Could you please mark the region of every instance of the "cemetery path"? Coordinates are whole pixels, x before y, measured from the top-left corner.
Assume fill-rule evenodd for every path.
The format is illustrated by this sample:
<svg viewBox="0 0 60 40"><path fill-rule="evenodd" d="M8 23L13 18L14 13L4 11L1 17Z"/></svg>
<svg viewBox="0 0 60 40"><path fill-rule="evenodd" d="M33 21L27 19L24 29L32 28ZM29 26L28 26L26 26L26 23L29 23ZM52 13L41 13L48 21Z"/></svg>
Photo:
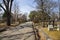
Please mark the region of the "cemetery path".
<svg viewBox="0 0 60 40"><path fill-rule="evenodd" d="M52 40L52 38L47 35L42 29L38 29L40 30L38 31L42 33L42 36L44 36L45 40Z"/></svg>
<svg viewBox="0 0 60 40"><path fill-rule="evenodd" d="M35 36L33 32L32 25L32 23L31 22L27 22L25 23L20 25L14 28L15 27L12 27L8 29L7 30L7 31L2 32L0 35L0 40L35 40L35 37L33 36Z"/></svg>

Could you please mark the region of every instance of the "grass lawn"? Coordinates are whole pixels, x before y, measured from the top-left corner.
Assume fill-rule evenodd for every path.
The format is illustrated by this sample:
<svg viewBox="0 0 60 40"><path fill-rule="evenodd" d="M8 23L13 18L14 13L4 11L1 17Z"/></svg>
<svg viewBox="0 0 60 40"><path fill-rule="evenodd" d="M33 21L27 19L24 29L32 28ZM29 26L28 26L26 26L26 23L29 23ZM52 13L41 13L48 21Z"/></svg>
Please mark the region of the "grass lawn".
<svg viewBox="0 0 60 40"><path fill-rule="evenodd" d="M6 23L0 23L0 27L8 26L6 24Z"/></svg>
<svg viewBox="0 0 60 40"><path fill-rule="evenodd" d="M12 24L10 25L14 27L20 24L18 22L14 24Z"/></svg>
<svg viewBox="0 0 60 40"><path fill-rule="evenodd" d="M7 26L6 23L0 23L0 27L6 27ZM15 26L19 25L18 21L17 23L11 24L11 27L15 27Z"/></svg>
<svg viewBox="0 0 60 40"><path fill-rule="evenodd" d="M48 31L48 28L43 28L43 31L48 34L52 39L53 37L53 40L60 40L60 31Z"/></svg>

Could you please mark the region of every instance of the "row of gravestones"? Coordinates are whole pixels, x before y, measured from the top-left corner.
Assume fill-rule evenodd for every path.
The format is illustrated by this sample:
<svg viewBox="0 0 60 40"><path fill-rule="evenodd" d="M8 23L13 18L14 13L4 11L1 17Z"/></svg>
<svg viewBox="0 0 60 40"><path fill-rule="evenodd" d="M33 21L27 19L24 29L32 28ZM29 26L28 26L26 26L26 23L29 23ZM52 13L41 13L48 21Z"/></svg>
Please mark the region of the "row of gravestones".
<svg viewBox="0 0 60 40"><path fill-rule="evenodd" d="M54 29L53 25L48 25L48 31L53 30ZM57 25L56 28L57 31L60 31L60 25Z"/></svg>

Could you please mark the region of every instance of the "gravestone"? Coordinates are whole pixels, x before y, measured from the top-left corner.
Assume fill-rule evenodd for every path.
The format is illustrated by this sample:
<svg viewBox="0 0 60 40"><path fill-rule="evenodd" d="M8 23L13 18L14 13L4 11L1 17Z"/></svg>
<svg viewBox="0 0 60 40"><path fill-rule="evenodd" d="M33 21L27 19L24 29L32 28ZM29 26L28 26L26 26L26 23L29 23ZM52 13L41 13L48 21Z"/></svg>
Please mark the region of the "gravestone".
<svg viewBox="0 0 60 40"><path fill-rule="evenodd" d="M50 31L52 31L53 29L53 25L48 25L48 31L52 30Z"/></svg>
<svg viewBox="0 0 60 40"><path fill-rule="evenodd" d="M60 29L60 25L57 25L57 31L59 31Z"/></svg>

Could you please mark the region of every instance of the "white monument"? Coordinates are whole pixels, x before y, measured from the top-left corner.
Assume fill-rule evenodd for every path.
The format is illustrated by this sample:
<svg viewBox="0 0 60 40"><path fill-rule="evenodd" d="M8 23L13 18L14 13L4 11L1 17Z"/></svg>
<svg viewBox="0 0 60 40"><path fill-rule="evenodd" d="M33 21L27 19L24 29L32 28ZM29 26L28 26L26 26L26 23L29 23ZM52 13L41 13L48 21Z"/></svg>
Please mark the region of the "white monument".
<svg viewBox="0 0 60 40"><path fill-rule="evenodd" d="M48 31L53 30L53 25L48 25Z"/></svg>
<svg viewBox="0 0 60 40"><path fill-rule="evenodd" d="M57 25L57 31L59 31L60 29L60 25Z"/></svg>

